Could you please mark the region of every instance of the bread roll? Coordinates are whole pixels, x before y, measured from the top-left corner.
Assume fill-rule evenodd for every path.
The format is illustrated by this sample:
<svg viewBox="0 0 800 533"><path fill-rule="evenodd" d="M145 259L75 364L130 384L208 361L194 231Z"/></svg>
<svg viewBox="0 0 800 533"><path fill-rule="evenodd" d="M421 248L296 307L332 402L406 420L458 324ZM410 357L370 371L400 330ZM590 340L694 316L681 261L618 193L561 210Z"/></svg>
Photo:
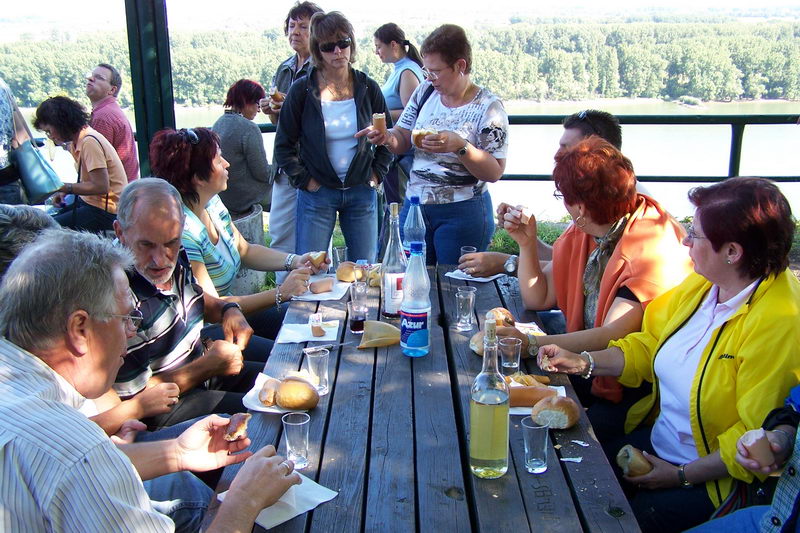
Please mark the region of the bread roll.
<svg viewBox="0 0 800 533"><path fill-rule="evenodd" d="M542 425L546 424L553 429L567 429L576 424L580 417L580 408L576 402L570 398L566 397L553 396L544 399L535 404L531 412L532 419L538 424Z"/></svg>
<svg viewBox="0 0 800 533"><path fill-rule="evenodd" d="M283 380L280 385L275 395L276 403L282 408L294 410L306 410L315 408L319 401L319 395L315 387L303 379L291 377Z"/></svg>
<svg viewBox="0 0 800 533"><path fill-rule="evenodd" d="M313 282L309 286L310 292L314 294L318 294L332 291L334 283L333 278L325 278L325 279Z"/></svg>
<svg viewBox="0 0 800 533"><path fill-rule="evenodd" d="M372 119L373 126L375 130L385 133L387 129L386 118L384 113L374 113Z"/></svg>
<svg viewBox="0 0 800 533"><path fill-rule="evenodd" d="M345 261L340 264L336 271L336 276L337 280L345 282L352 282L356 281L355 263L349 261Z"/></svg>
<svg viewBox="0 0 800 533"><path fill-rule="evenodd" d="M320 268L324 264L327 257L327 252L325 251L314 252L314 253L310 254L310 261L315 268Z"/></svg>
<svg viewBox="0 0 800 533"><path fill-rule="evenodd" d="M274 102L281 102L285 100L285 95L278 90L277 88L273 88L273 90L270 96Z"/></svg>
<svg viewBox="0 0 800 533"><path fill-rule="evenodd" d="M246 431L248 422L252 416L250 413L236 413L230 417L224 438L227 441L231 442L246 437Z"/></svg>
<svg viewBox="0 0 800 533"><path fill-rule="evenodd" d="M280 383L279 379L269 378L264 384L259 394L259 401L267 407L273 407L276 403L275 396Z"/></svg>
<svg viewBox="0 0 800 533"><path fill-rule="evenodd" d="M750 457L758 462L762 466L767 466L772 465L775 461L775 457L768 439L766 433L762 427L757 429L749 431L744 434L742 438L742 443L749 453Z"/></svg>
<svg viewBox="0 0 800 533"><path fill-rule="evenodd" d="M495 314L497 327L513 327L515 324L515 320L511 312L504 308L500 307L493 308L491 311Z"/></svg>
<svg viewBox="0 0 800 533"><path fill-rule="evenodd" d="M416 129L412 131L412 141L415 146L422 149L422 140L428 135L435 135L439 133L439 132L435 130L425 129Z"/></svg>
<svg viewBox="0 0 800 533"><path fill-rule="evenodd" d="M625 476L634 477L640 476L649 473L654 467L647 459L640 450L630 445L624 445L619 451L616 457L617 464L622 469Z"/></svg>
<svg viewBox="0 0 800 533"><path fill-rule="evenodd" d="M470 349L474 351L478 356L483 356L484 350L483 340L484 338L484 333L481 331L479 331L473 335L469 342Z"/></svg>
<svg viewBox="0 0 800 533"><path fill-rule="evenodd" d="M542 385L538 384L535 386L509 386L509 403L510 407L532 407L542 400L556 395L558 393L554 390Z"/></svg>
<svg viewBox="0 0 800 533"><path fill-rule="evenodd" d="M289 371L285 376L284 380L289 379L295 379L304 381L314 386L318 385L318 379L311 375L307 369L303 369L298 371Z"/></svg>

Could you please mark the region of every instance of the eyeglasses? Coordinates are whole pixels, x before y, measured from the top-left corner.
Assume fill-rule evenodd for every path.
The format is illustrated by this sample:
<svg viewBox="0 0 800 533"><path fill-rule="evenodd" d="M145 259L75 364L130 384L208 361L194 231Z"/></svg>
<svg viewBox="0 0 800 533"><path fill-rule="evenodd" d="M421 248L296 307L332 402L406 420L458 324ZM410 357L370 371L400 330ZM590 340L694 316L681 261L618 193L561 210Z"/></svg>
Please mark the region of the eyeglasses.
<svg viewBox="0 0 800 533"><path fill-rule="evenodd" d="M135 309L129 314L110 314L111 317L122 318L126 320L126 326L133 331L136 331L142 323L144 318L142 313L139 309Z"/></svg>
<svg viewBox="0 0 800 533"><path fill-rule="evenodd" d="M707 237L698 235L695 230L694 227L690 226L687 230L687 236L690 240L701 239L707 239Z"/></svg>
<svg viewBox="0 0 800 533"><path fill-rule="evenodd" d="M433 70L427 69L426 67L422 67L423 75L426 80L434 81L438 79L441 72L445 69Z"/></svg>
<svg viewBox="0 0 800 533"><path fill-rule="evenodd" d="M321 52L330 53L334 52L335 48L337 47L341 50L348 49L351 45L351 41L350 37L333 42L323 43L319 45L319 49Z"/></svg>
<svg viewBox="0 0 800 533"><path fill-rule="evenodd" d="M588 115L586 110L581 110L577 115L578 119L587 123L594 133L601 136L601 135L593 123Z"/></svg>
<svg viewBox="0 0 800 533"><path fill-rule="evenodd" d="M193 129L189 128L190 129L183 129L179 131L187 140L190 144L195 145L199 145L199 137Z"/></svg>
<svg viewBox="0 0 800 533"><path fill-rule="evenodd" d="M564 195L558 190L554 190L553 195L553 196L556 200L563 201L564 197Z"/></svg>
<svg viewBox="0 0 800 533"><path fill-rule="evenodd" d="M87 80L96 79L101 81L108 82L108 79L103 76L99 74L96 74L90 71L85 74L85 77Z"/></svg>

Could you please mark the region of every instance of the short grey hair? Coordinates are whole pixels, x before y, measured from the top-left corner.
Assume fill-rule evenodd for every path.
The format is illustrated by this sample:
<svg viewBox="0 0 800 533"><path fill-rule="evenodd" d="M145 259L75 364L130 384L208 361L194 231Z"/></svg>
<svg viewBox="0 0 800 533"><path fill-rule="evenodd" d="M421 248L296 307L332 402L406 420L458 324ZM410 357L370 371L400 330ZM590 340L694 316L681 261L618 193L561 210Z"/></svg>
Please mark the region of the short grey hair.
<svg viewBox="0 0 800 533"><path fill-rule="evenodd" d="M14 206L0 203L0 281L11 263L27 245L34 241L44 229L59 227L53 218L38 208L21 205Z"/></svg>
<svg viewBox="0 0 800 533"><path fill-rule="evenodd" d="M117 207L117 220L124 231L133 223L132 214L136 204L142 197L146 202L153 203L158 199L172 198L182 223L185 218L182 197L176 188L164 179L153 177L146 177L133 181L123 188Z"/></svg>
<svg viewBox="0 0 800 533"><path fill-rule="evenodd" d="M119 96L122 86L122 80L121 76L119 72L116 68L111 65L107 63L100 63L96 66L100 67L105 68L110 71L111 75L109 81L108 79L109 84L117 88L114 94L115 97Z"/></svg>
<svg viewBox="0 0 800 533"><path fill-rule="evenodd" d="M24 249L8 270L0 285L0 333L16 345L29 351L47 348L67 331L67 319L76 310L83 310L97 320L109 320L111 314L117 312L115 293L114 273L115 269L129 270L133 263L133 256L126 248L113 245L112 241L92 233L85 233L62 229L50 229L45 231L35 241Z"/></svg>

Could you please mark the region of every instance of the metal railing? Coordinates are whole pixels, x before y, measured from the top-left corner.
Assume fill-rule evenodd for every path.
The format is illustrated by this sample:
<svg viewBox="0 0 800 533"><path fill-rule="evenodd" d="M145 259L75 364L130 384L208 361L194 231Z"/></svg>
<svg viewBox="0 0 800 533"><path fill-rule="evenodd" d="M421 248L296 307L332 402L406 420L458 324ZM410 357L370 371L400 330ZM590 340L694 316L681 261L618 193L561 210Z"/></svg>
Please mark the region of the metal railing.
<svg viewBox="0 0 800 533"><path fill-rule="evenodd" d="M728 174L724 176L667 176L637 175L638 180L644 182L683 183L688 182L714 182L739 175L742 149L745 127L749 125L775 125L796 124L800 116L796 114L767 114L763 115L616 115L622 125L729 125L731 129ZM541 125L561 125L565 115L509 115L510 125L536 126ZM504 174L503 181L547 181L551 179L551 174ZM800 176L761 176L779 182L800 182ZM262 133L275 133L275 126L271 124L259 124Z"/></svg>

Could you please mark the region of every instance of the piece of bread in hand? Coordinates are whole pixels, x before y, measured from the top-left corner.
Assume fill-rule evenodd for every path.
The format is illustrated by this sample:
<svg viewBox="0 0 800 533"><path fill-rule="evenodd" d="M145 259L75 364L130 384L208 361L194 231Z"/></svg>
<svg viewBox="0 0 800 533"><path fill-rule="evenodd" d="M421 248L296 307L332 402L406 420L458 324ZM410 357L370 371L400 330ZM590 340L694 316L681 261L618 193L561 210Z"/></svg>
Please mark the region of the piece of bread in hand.
<svg viewBox="0 0 800 533"><path fill-rule="evenodd" d="M314 252L309 255L310 261L314 267L318 269L322 267L325 262L327 258L327 251L319 251L318 252Z"/></svg>
<svg viewBox="0 0 800 533"><path fill-rule="evenodd" d="M424 138L428 135L436 135L440 132L430 129L416 129L412 131L412 143L418 148L422 149L422 142Z"/></svg>
<svg viewBox="0 0 800 533"><path fill-rule="evenodd" d="M326 278L321 280L310 283L309 288L310 292L314 294L318 294L327 292L331 292L333 288L334 282L333 278Z"/></svg>
<svg viewBox="0 0 800 533"><path fill-rule="evenodd" d="M506 309L502 307L496 307L491 310L496 318L496 323L497 327L513 327L515 324L515 320L511 312Z"/></svg>
<svg viewBox="0 0 800 533"><path fill-rule="evenodd" d="M531 418L538 424L542 425L546 424L553 429L568 429L577 423L580 417L580 407L575 401L567 397L552 396L544 399L535 404L531 411Z"/></svg>
<svg viewBox="0 0 800 533"><path fill-rule="evenodd" d="M762 427L757 429L749 431L744 434L742 438L742 443L747 450L751 458L758 462L763 467L771 465L775 462L775 457L765 431Z"/></svg>
<svg viewBox="0 0 800 533"><path fill-rule="evenodd" d="M230 442L238 440L246 437L246 431L248 422L252 417L252 415L248 413L236 413L231 416L224 436L225 440Z"/></svg>
<svg viewBox="0 0 800 533"><path fill-rule="evenodd" d="M616 456L616 461L618 465L622 470L624 475L630 477L637 477L649 473L654 467L647 459L640 450L630 445L626 445L621 448Z"/></svg>

